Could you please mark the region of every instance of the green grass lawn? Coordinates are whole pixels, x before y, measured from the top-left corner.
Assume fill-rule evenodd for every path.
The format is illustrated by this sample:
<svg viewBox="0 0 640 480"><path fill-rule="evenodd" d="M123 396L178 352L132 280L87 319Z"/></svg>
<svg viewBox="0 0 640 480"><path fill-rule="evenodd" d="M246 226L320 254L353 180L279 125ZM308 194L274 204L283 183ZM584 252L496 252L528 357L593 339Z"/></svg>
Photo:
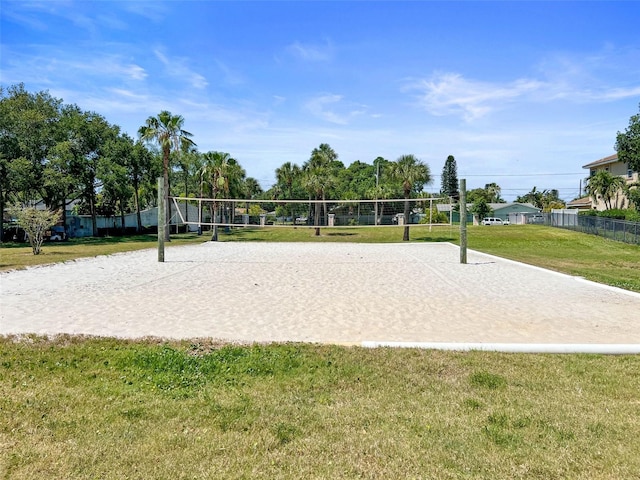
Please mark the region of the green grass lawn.
<svg viewBox="0 0 640 480"><path fill-rule="evenodd" d="M293 344L240 346L187 342L171 344L62 337L54 341L33 337L16 342L10 338L0 338L0 477L15 479L110 479L299 478L576 479L633 479L640 473L640 356L532 355L473 352L461 353L406 349L383 349Z"/></svg>

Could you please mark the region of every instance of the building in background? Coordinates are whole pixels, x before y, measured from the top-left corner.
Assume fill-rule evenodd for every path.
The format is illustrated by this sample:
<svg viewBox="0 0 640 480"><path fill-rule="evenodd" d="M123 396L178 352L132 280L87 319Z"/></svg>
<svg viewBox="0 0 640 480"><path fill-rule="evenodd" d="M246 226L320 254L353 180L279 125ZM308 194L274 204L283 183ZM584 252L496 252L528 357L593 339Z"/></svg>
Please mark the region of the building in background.
<svg viewBox="0 0 640 480"><path fill-rule="evenodd" d="M618 160L617 154L613 154L585 165L581 168L589 169L589 177L591 177L599 171L607 171L612 175L622 177L625 181L627 186L633 184L637 184L640 180L639 173L632 170L628 164ZM606 208L602 199L594 199L590 197L591 203L591 208L598 210L605 210ZM619 191L620 199L619 206L622 208L629 208L629 202L624 191Z"/></svg>

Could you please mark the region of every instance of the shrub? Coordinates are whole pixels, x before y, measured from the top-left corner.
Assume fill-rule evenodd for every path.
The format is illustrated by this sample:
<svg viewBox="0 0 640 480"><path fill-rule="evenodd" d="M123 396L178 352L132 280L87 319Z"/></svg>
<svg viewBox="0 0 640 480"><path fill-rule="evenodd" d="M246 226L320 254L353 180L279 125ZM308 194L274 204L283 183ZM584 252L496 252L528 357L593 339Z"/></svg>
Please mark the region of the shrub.
<svg viewBox="0 0 640 480"><path fill-rule="evenodd" d="M606 218L630 221L640 222L640 212L634 209L612 209L608 210L600 211L592 210L580 211L578 215L589 216L596 216Z"/></svg>
<svg viewBox="0 0 640 480"><path fill-rule="evenodd" d="M32 249L34 255L39 255L41 252L41 247L44 240L46 231L60 220L61 216L61 212L54 212L47 210L38 210L32 207L22 208L18 206L14 206L9 209L11 215L15 217L19 226L25 231Z"/></svg>
<svg viewBox="0 0 640 480"><path fill-rule="evenodd" d="M421 218L420 223L423 224L433 223L435 224L444 223L448 223L449 220L446 214L437 210L434 205L434 207L431 211L431 219L430 217L428 208L426 209L425 216Z"/></svg>
<svg viewBox="0 0 640 480"><path fill-rule="evenodd" d="M622 209L608 209L610 210L600 211L602 212L597 212L597 215L601 217L614 219L625 220L626 218L626 210Z"/></svg>

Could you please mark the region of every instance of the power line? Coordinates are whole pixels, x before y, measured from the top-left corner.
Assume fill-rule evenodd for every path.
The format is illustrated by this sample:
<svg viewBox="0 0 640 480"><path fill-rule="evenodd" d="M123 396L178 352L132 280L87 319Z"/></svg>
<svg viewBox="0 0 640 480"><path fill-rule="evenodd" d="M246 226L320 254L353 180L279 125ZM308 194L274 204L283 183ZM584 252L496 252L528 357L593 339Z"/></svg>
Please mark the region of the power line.
<svg viewBox="0 0 640 480"><path fill-rule="evenodd" d="M458 174L459 177L463 176L468 177L526 177L549 176L567 176L582 175L586 176L589 175L585 172L578 173L546 173L514 174ZM440 175L433 175L436 176L442 176Z"/></svg>

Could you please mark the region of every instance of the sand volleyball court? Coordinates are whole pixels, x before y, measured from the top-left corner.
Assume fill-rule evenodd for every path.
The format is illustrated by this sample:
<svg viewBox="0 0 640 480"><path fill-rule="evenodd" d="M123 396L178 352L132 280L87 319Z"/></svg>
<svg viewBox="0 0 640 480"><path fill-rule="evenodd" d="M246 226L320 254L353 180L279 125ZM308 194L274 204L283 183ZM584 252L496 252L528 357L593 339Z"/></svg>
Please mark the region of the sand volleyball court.
<svg viewBox="0 0 640 480"><path fill-rule="evenodd" d="M640 344L640 295L469 250L467 266L459 264L459 248L450 244L261 243L205 243L194 246L167 247L164 263L158 263L156 249L86 259L0 274L0 334L82 334L133 338L144 337L184 338L205 337L231 341L291 341L360 344L364 342L460 342L610 344Z"/></svg>

